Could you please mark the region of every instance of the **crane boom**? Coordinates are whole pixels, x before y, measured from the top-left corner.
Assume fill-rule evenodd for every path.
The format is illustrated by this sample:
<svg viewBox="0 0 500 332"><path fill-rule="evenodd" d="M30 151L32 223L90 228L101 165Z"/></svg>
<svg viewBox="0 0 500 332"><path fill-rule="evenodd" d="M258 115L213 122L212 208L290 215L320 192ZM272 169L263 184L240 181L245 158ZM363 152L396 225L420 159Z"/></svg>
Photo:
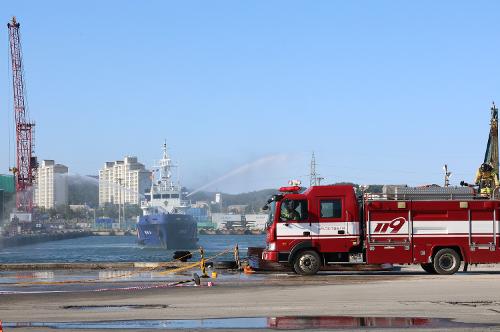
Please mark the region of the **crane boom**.
<svg viewBox="0 0 500 332"><path fill-rule="evenodd" d="M492 166L495 171L496 176L498 177L499 171L499 155L498 132L498 110L494 102L493 103L491 109L490 131L488 139L487 146L484 159L484 163L488 163Z"/></svg>
<svg viewBox="0 0 500 332"><path fill-rule="evenodd" d="M37 161L34 155L34 123L30 122L27 115L25 93L25 86L23 76L23 68L21 47L19 30L20 24L17 22L15 17L7 24L9 35L10 51L12 68L13 84L13 94L14 114L16 130L16 167L12 169L15 176L16 186L16 208L21 211L31 212L33 205L32 187L34 180L34 172L37 167Z"/></svg>

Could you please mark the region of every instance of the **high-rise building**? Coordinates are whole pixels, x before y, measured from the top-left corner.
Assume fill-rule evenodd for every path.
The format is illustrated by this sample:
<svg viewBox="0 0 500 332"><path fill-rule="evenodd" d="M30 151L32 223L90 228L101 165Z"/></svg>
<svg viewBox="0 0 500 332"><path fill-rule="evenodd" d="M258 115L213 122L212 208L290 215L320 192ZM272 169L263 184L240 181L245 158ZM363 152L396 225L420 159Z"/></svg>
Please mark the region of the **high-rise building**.
<svg viewBox="0 0 500 332"><path fill-rule="evenodd" d="M123 160L112 162L106 162L104 166L99 172L99 205L102 206L107 203L118 204L140 204L141 199L146 189L151 187L151 171L146 170L143 164L139 163L137 157L126 156Z"/></svg>
<svg viewBox="0 0 500 332"><path fill-rule="evenodd" d="M68 167L61 164L56 164L54 160L43 160L36 172L34 194L34 205L48 209L63 205L68 205Z"/></svg>

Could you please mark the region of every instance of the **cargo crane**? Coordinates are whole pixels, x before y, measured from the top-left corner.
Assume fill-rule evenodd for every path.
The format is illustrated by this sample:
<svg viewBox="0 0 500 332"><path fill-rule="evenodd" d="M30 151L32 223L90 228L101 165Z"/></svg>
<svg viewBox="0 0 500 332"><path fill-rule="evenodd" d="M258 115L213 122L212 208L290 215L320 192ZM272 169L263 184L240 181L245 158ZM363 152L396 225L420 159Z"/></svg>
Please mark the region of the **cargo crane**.
<svg viewBox="0 0 500 332"><path fill-rule="evenodd" d="M36 157L34 155L34 123L29 121L28 115L26 110L25 83L23 77L23 71L22 54L19 29L20 25L14 16L11 21L7 24L9 35L10 51L12 68L13 86L13 96L14 112L16 131L16 166L10 169L15 176L16 190L16 206L18 211L31 212L33 205L32 187L34 180L34 174L38 165Z"/></svg>

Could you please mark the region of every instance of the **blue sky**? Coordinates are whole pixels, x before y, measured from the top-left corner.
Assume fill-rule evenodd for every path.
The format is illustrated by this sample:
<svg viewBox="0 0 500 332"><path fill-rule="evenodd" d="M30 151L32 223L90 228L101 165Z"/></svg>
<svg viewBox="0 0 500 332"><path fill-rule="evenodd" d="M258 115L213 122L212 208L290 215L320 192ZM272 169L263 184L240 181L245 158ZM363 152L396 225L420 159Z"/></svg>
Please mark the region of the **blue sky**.
<svg viewBox="0 0 500 332"><path fill-rule="evenodd" d="M494 100L500 101L499 22L500 2L494 1L181 1L19 1L0 2L0 19L4 21L0 67L0 173L5 173L14 160L11 81L9 69L7 23L14 14L20 21L30 116L36 123L36 154L41 159L53 159L68 166L73 174L95 174L105 161L119 159L126 155L135 155L148 166L160 156L163 139L167 139L172 157L181 164L182 183L194 188L224 177L206 189L239 192L279 186L291 178L301 178L306 183L311 152L315 150L319 172L329 182L442 184L442 165L447 162L453 174L452 183L471 180L483 157L488 133L490 104Z"/></svg>

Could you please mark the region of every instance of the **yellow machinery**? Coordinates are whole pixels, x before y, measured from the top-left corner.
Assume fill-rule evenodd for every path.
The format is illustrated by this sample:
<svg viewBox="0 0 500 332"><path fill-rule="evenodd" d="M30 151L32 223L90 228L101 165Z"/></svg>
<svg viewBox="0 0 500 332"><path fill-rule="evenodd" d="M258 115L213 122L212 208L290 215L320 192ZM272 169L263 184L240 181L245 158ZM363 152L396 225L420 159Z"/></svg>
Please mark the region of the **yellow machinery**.
<svg viewBox="0 0 500 332"><path fill-rule="evenodd" d="M484 163L490 164L493 168L495 174L497 174L498 179L499 167L499 158L498 135L498 110L496 107L495 103L493 103L491 109L490 131L486 150L484 159Z"/></svg>

